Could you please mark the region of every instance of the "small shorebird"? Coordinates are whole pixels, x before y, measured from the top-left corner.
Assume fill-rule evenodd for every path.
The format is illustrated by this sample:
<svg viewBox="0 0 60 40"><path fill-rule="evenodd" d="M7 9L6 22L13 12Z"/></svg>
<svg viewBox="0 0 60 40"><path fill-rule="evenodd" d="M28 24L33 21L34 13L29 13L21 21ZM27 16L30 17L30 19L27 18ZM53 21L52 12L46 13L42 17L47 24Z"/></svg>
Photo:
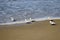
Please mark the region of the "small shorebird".
<svg viewBox="0 0 60 40"><path fill-rule="evenodd" d="M28 24L32 23L28 20L26 19L25 19L25 22Z"/></svg>
<svg viewBox="0 0 60 40"><path fill-rule="evenodd" d="M30 18L31 23L32 22L35 22L35 20L33 20Z"/></svg>
<svg viewBox="0 0 60 40"><path fill-rule="evenodd" d="M25 19L26 23L29 24L32 22L36 22L30 18L29 20Z"/></svg>
<svg viewBox="0 0 60 40"><path fill-rule="evenodd" d="M51 25L55 25L56 23L55 24L54 20L51 20L49 21Z"/></svg>
<svg viewBox="0 0 60 40"><path fill-rule="evenodd" d="M16 21L13 17L9 17L11 18L11 21L15 22Z"/></svg>
<svg viewBox="0 0 60 40"><path fill-rule="evenodd" d="M48 16L49 22L51 25L55 25L56 24L54 20L49 17Z"/></svg>

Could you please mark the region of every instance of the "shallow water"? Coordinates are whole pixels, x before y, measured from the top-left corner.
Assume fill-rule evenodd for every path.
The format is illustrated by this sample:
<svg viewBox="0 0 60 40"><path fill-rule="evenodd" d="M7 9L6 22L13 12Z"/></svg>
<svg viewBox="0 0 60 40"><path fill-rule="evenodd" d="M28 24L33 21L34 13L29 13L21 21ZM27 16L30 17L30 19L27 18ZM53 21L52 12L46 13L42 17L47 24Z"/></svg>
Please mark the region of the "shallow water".
<svg viewBox="0 0 60 40"><path fill-rule="evenodd" d="M10 16L11 17L12 17L16 19L17 21L26 20L24 19L29 19L31 16L32 19L41 18L47 18L49 16L56 18L54 17L60 17L60 0L0 0L0 23L7 23L11 22Z"/></svg>

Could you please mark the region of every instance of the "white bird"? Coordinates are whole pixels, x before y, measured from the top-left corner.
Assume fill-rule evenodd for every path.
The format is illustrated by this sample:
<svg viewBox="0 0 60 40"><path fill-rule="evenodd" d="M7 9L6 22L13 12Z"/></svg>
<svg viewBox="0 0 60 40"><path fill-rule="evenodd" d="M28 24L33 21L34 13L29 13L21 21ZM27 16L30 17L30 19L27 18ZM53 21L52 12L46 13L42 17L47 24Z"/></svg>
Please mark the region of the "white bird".
<svg viewBox="0 0 60 40"><path fill-rule="evenodd" d="M55 25L56 24L53 19L52 19L49 17L48 16L49 22L51 25Z"/></svg>
<svg viewBox="0 0 60 40"><path fill-rule="evenodd" d="M29 24L32 22L33 22L31 18L28 19L30 20L25 19L25 22Z"/></svg>
<svg viewBox="0 0 60 40"><path fill-rule="evenodd" d="M29 20L25 19L25 22L31 22L32 21L31 17Z"/></svg>
<svg viewBox="0 0 60 40"><path fill-rule="evenodd" d="M25 21L26 22L28 22L26 18Z"/></svg>
<svg viewBox="0 0 60 40"><path fill-rule="evenodd" d="M16 21L13 17L9 17L11 18L11 21Z"/></svg>
<svg viewBox="0 0 60 40"><path fill-rule="evenodd" d="M25 21L28 25L29 23L30 25L31 21L28 21L26 18Z"/></svg>
<svg viewBox="0 0 60 40"><path fill-rule="evenodd" d="M49 21L51 25L54 25L57 24L53 21Z"/></svg>

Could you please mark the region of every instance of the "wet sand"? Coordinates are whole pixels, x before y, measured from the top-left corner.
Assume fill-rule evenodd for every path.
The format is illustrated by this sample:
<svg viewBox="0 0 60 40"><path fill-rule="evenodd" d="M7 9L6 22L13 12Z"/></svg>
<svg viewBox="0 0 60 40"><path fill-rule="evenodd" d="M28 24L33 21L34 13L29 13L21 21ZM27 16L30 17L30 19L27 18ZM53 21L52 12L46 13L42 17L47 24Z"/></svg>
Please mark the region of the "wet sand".
<svg viewBox="0 0 60 40"><path fill-rule="evenodd" d="M57 25L51 25L50 26L49 21L45 21L35 22L30 24L26 24L19 26L21 25L16 25L4 26L0 26L0 40L60 40L60 20L55 20L56 24Z"/></svg>

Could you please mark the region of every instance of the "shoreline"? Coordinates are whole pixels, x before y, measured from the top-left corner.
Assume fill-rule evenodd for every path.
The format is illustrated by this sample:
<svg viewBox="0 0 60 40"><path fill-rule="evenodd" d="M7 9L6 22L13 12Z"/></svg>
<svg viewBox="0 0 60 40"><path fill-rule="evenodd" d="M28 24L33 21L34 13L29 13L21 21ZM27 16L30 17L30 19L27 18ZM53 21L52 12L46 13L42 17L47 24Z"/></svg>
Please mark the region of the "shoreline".
<svg viewBox="0 0 60 40"><path fill-rule="evenodd" d="M21 24L26 24L28 22L24 21L16 21L16 22L4 23L0 23L0 25L10 25ZM40 21L45 21L50 19L47 18L37 18L35 19L31 19L37 22ZM60 19L60 17L55 17L57 18L50 18L54 20ZM27 20L29 22L32 20Z"/></svg>

